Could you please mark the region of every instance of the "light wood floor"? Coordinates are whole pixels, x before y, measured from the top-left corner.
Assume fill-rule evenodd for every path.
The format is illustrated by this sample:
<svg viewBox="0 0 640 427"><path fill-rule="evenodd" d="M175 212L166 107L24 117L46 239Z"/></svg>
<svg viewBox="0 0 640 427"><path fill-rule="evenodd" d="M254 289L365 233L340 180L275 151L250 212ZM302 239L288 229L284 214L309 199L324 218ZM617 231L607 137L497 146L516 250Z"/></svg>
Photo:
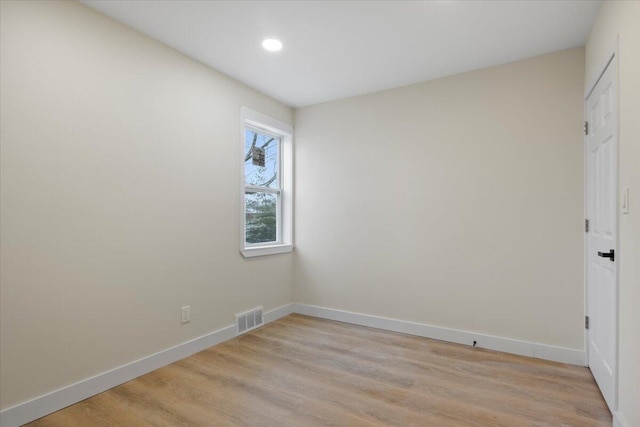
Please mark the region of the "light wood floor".
<svg viewBox="0 0 640 427"><path fill-rule="evenodd" d="M339 426L611 426L611 416L587 368L566 365L298 315L291 315L254 331L208 349L29 424L33 426Z"/></svg>

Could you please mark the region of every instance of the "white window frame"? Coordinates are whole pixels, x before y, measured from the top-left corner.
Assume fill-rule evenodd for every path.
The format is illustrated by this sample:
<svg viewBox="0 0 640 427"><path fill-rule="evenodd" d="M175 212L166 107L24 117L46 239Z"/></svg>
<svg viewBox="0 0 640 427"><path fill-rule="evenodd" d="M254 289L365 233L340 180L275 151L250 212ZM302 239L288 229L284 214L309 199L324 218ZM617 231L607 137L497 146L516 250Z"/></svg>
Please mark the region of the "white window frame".
<svg viewBox="0 0 640 427"><path fill-rule="evenodd" d="M268 116L245 107L241 107L241 141L240 146L241 176L240 211L241 221L240 252L245 257L252 257L284 253L293 251L292 229L293 223L293 127ZM278 154L279 188L273 189L262 187L257 187L245 184L245 128L256 130L280 138ZM246 219L245 192L248 188L277 195L277 237L276 242L250 244L246 243Z"/></svg>

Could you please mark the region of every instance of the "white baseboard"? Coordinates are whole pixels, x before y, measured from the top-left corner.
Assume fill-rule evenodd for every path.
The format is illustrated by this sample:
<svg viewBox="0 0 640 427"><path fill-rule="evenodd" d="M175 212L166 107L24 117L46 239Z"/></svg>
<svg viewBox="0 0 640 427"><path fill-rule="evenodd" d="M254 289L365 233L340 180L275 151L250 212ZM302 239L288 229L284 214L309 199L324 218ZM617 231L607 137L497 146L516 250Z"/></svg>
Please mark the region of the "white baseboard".
<svg viewBox="0 0 640 427"><path fill-rule="evenodd" d="M627 427L629 426L619 412L615 411L612 412L613 418L613 427Z"/></svg>
<svg viewBox="0 0 640 427"><path fill-rule="evenodd" d="M218 330L178 345L86 379L0 411L0 427L17 427L95 395L198 352L236 336L236 326L232 324ZM264 313L264 323L271 322L292 313L292 304L288 304Z"/></svg>
<svg viewBox="0 0 640 427"><path fill-rule="evenodd" d="M213 332L78 382L0 411L0 427L17 427L119 385L236 336L236 325L230 325ZM493 336L418 323L303 304L296 303L285 305L263 314L265 324L290 314L295 313L371 327L451 342L470 345L476 340L479 347L516 354L584 366L585 362L585 355L583 351ZM616 412L614 416L614 427L628 427Z"/></svg>
<svg viewBox="0 0 640 427"><path fill-rule="evenodd" d="M476 346L483 348L570 364L584 366L586 361L584 351L494 336L412 322L334 309L304 304L294 303L293 312L306 315L381 329L456 343L472 345L473 341L477 341Z"/></svg>
<svg viewBox="0 0 640 427"><path fill-rule="evenodd" d="M264 323L272 322L293 313L294 304L287 304L280 307L270 311L263 314Z"/></svg>

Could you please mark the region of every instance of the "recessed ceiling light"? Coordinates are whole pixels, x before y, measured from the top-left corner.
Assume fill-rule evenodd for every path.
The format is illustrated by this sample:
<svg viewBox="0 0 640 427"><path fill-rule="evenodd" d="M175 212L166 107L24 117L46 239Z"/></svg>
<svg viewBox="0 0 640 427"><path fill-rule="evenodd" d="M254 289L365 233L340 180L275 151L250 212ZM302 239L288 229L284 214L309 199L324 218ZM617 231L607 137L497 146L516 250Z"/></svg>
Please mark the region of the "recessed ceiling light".
<svg viewBox="0 0 640 427"><path fill-rule="evenodd" d="M280 51L282 49L283 45L281 41L277 39L273 39L269 38L262 41L262 44L263 48L269 51L274 52Z"/></svg>

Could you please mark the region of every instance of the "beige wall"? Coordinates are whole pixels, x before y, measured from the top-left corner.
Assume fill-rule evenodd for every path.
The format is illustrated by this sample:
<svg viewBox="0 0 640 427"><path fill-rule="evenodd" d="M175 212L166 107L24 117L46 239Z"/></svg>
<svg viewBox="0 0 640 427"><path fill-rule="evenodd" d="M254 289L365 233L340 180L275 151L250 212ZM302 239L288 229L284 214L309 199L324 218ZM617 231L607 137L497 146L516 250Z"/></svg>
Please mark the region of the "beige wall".
<svg viewBox="0 0 640 427"><path fill-rule="evenodd" d="M291 301L292 283L296 283L295 301L583 350L582 205L582 115L584 52L580 48L410 86L300 109L296 114L296 253L248 260L238 255L239 203L239 112L242 104L291 124L292 110L75 2L2 2L0 14L1 167L0 408L4 408L228 325L234 313L262 304L268 310ZM586 82L591 82L620 32L621 186L632 186L632 207L640 200L639 93L640 2L605 2L586 47ZM629 425L639 425L640 375L640 288L637 261L640 257L640 209L621 217L620 412ZM192 305L192 323L179 324L179 306Z"/></svg>
<svg viewBox="0 0 640 427"><path fill-rule="evenodd" d="M245 260L239 253L239 169L240 109L242 104L291 124L292 110L188 58L75 2L1 2L1 301L0 406L4 408L234 323L233 314L263 304L266 310L291 302L291 255ZM192 323L180 325L180 305L192 305Z"/></svg>
<svg viewBox="0 0 640 427"><path fill-rule="evenodd" d="M627 426L640 426L640 210L640 1L605 1L602 6L592 30L586 46L586 70L585 91L589 89L601 71L605 61L610 55L619 34L619 101L620 159L619 164L620 188L629 187L631 194L630 213L619 217L620 240L619 245L619 329L619 414Z"/></svg>
<svg viewBox="0 0 640 427"><path fill-rule="evenodd" d="M296 259L294 267L294 299L298 302L371 314L575 349L583 351L583 167L582 136L584 53L582 47L530 59L373 94L336 101L296 110Z"/></svg>

